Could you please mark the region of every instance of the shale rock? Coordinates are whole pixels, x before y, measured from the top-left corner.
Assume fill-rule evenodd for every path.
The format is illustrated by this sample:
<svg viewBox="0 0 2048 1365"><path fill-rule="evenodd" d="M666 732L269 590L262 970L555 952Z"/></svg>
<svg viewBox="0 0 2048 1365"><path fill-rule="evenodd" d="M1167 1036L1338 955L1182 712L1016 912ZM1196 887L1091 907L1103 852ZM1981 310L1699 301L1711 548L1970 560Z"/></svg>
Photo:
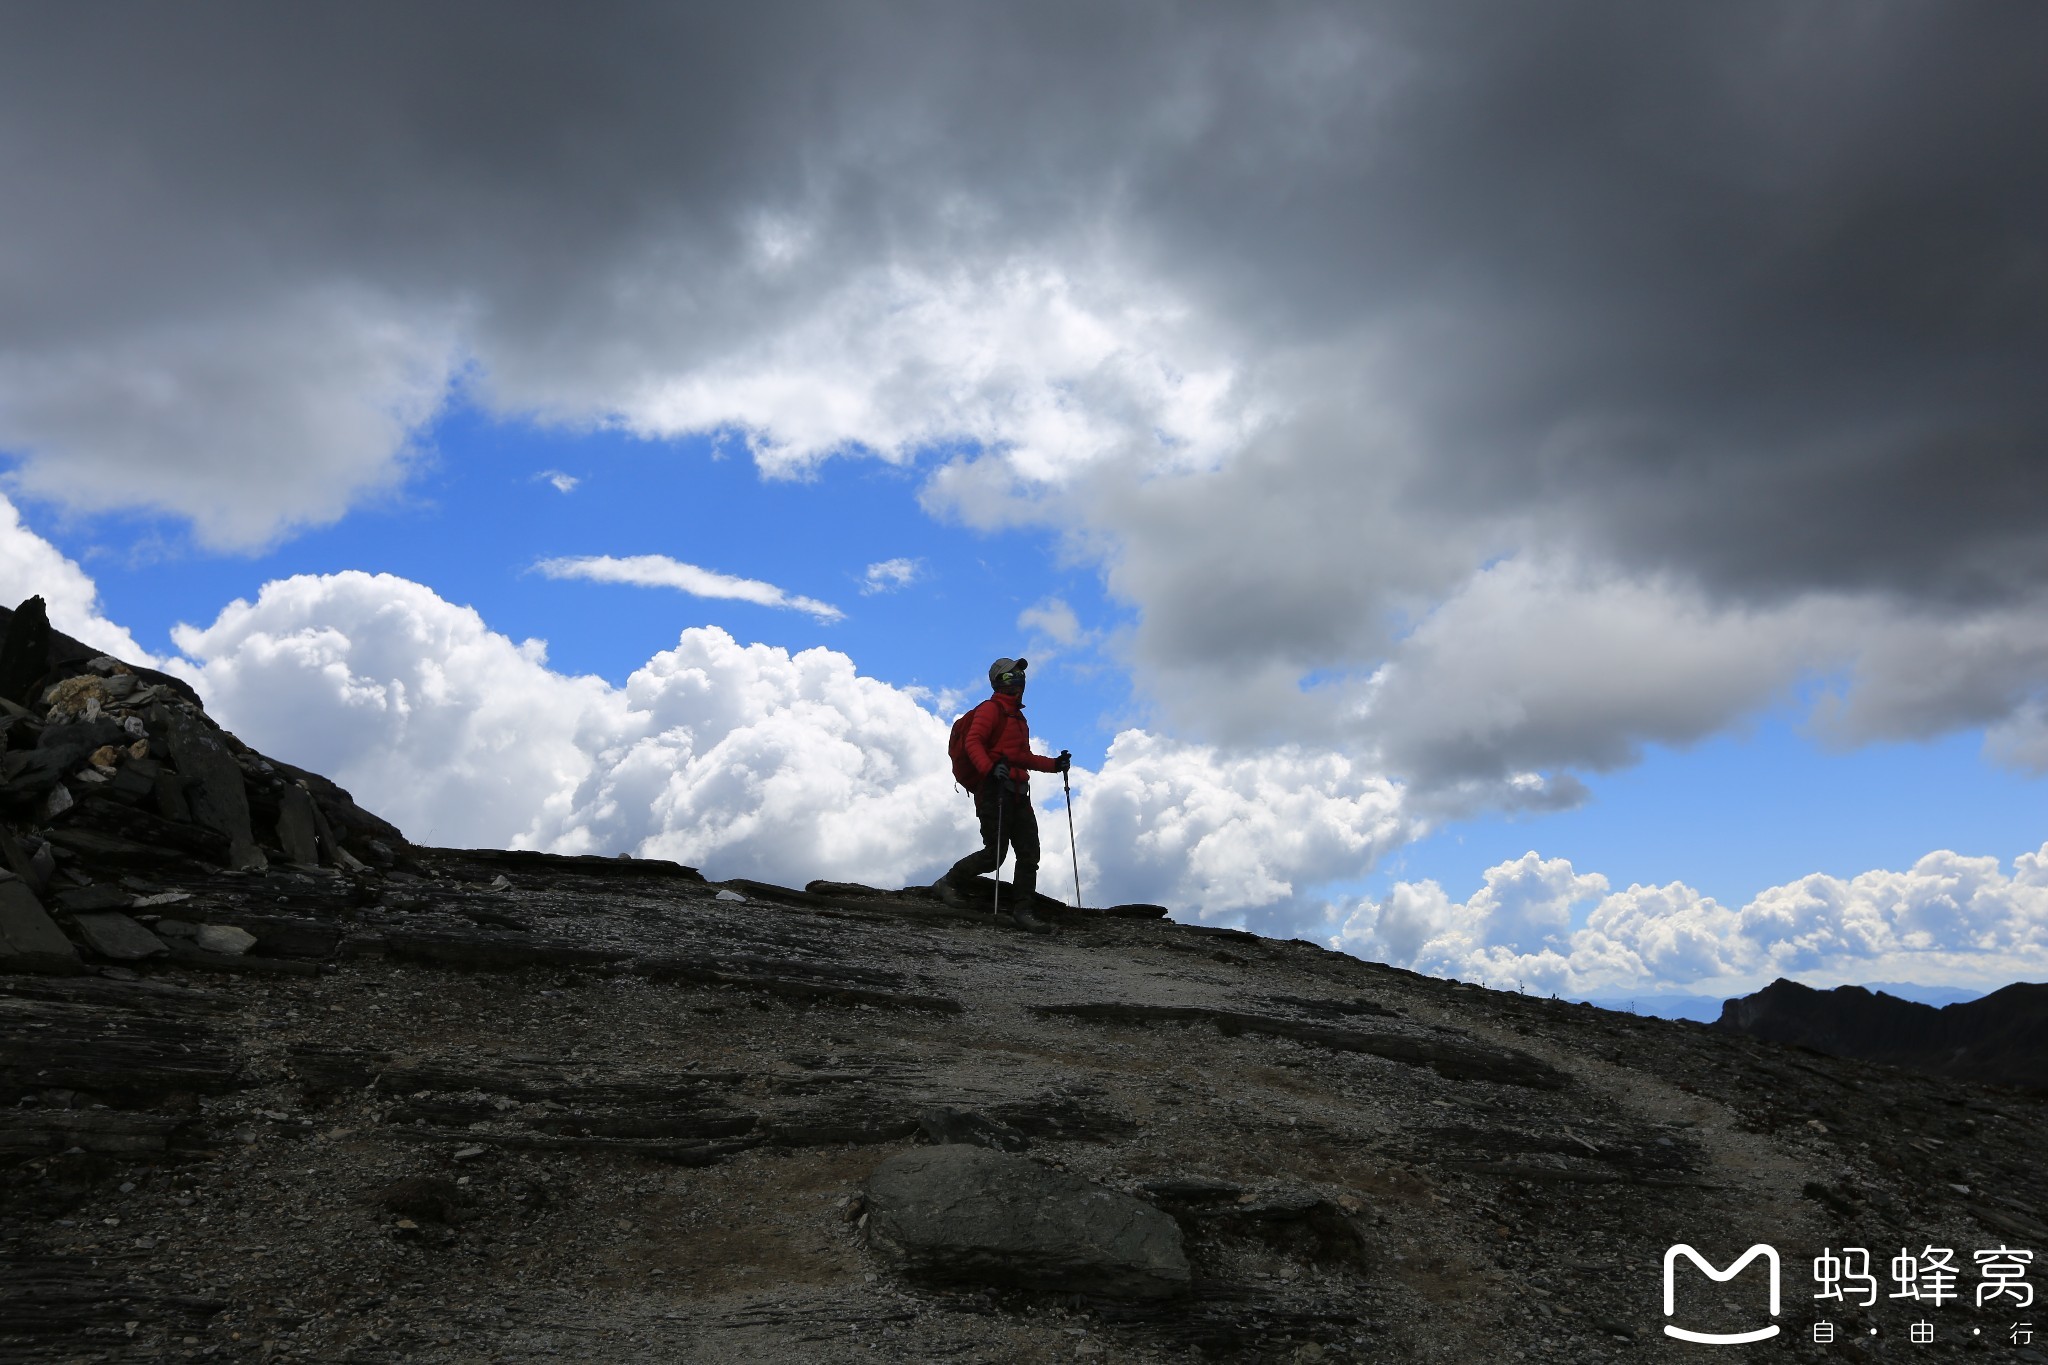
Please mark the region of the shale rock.
<svg viewBox="0 0 2048 1365"><path fill-rule="evenodd" d="M244 870L261 870L268 862L254 842L242 770L214 732L194 715L180 708L164 705L151 716L152 729L162 729L172 757L185 779L185 798L197 822L227 837L229 844L229 866Z"/></svg>
<svg viewBox="0 0 2048 1365"><path fill-rule="evenodd" d="M49 974L66 974L80 971L78 953L50 918L26 883L14 877L0 883L0 972L25 972Z"/></svg>
<svg viewBox="0 0 2048 1365"><path fill-rule="evenodd" d="M169 950L163 941L128 915L111 910L74 915L73 922L88 946L101 956L114 961L134 961L164 954Z"/></svg>
<svg viewBox="0 0 2048 1365"><path fill-rule="evenodd" d="M1031 1160L969 1145L948 1145L903 1153L880 1164L866 1184L872 1245L906 1273L924 1279L975 1281L1003 1286L1075 1291L1117 1298L1168 1298L1187 1294L1192 1276L1179 1228L1171 1217L1143 1201L1043 1167Z"/></svg>
<svg viewBox="0 0 2048 1365"><path fill-rule="evenodd" d="M287 784L282 788L277 830L279 845L290 861L305 865L318 865L318 832L315 803L305 789L295 784Z"/></svg>

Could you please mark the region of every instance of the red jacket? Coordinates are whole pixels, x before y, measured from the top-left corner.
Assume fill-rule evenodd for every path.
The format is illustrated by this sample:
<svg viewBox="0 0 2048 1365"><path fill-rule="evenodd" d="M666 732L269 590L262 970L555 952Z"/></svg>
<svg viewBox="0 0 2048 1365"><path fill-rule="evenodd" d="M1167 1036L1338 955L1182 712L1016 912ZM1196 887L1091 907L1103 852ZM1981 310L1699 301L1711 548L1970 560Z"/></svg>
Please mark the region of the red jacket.
<svg viewBox="0 0 2048 1365"><path fill-rule="evenodd" d="M985 780L999 758L1011 765L1016 783L1028 788L1028 777L1022 769L1050 772L1057 771L1054 758L1034 754L1029 747L1029 732L1021 698L997 691L990 699L995 705L980 704L968 725L963 742L967 757ZM1003 716L993 752L989 745L990 735L996 731L999 710Z"/></svg>

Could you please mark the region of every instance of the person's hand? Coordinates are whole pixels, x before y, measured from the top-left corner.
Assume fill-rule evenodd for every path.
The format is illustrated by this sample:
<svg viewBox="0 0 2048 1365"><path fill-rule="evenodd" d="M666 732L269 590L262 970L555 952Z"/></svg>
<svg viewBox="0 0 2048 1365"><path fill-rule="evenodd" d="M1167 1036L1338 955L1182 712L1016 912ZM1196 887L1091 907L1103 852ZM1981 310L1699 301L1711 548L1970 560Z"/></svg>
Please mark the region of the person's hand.
<svg viewBox="0 0 2048 1365"><path fill-rule="evenodd" d="M1063 750L1056 756L1054 772L1065 773L1071 768L1071 756L1069 751Z"/></svg>
<svg viewBox="0 0 2048 1365"><path fill-rule="evenodd" d="M1009 780L1010 768L1006 761L998 760L993 769L991 774L994 780L1000 782Z"/></svg>

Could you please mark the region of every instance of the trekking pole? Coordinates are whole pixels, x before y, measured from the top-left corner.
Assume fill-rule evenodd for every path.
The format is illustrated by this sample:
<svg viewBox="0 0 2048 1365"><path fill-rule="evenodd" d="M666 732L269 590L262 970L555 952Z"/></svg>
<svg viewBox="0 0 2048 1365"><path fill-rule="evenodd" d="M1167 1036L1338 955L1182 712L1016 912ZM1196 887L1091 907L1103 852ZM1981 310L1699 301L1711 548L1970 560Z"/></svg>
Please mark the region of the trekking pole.
<svg viewBox="0 0 2048 1365"><path fill-rule="evenodd" d="M1070 852L1072 856L1076 890L1075 909L1082 909L1082 895L1078 867L1078 853L1075 841L1071 799L1071 791L1067 772L1062 770L1062 779L1070 830Z"/></svg>
<svg viewBox="0 0 2048 1365"><path fill-rule="evenodd" d="M992 915L1000 916L1000 873L1004 852L1002 836L1002 823L1004 800L1004 792L1000 779L991 779L996 781L995 800L997 807L996 836L995 849L998 861L992 874L992 880L994 884Z"/></svg>

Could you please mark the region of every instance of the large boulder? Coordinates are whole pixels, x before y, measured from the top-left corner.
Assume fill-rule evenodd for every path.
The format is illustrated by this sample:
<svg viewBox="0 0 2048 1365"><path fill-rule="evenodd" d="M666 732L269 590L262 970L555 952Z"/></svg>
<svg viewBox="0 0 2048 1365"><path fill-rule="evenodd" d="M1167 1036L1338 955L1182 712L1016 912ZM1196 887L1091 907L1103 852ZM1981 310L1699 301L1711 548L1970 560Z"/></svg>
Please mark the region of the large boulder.
<svg viewBox="0 0 2048 1365"><path fill-rule="evenodd" d="M901 1271L917 1278L974 1281L1009 1287L1069 1291L1124 1298L1170 1298L1189 1292L1190 1270L1179 1227L1171 1217L1139 1199L1046 1168L1028 1159L972 1145L947 1145L909 1151L888 1159L872 1173L866 1185L871 1246Z"/></svg>

